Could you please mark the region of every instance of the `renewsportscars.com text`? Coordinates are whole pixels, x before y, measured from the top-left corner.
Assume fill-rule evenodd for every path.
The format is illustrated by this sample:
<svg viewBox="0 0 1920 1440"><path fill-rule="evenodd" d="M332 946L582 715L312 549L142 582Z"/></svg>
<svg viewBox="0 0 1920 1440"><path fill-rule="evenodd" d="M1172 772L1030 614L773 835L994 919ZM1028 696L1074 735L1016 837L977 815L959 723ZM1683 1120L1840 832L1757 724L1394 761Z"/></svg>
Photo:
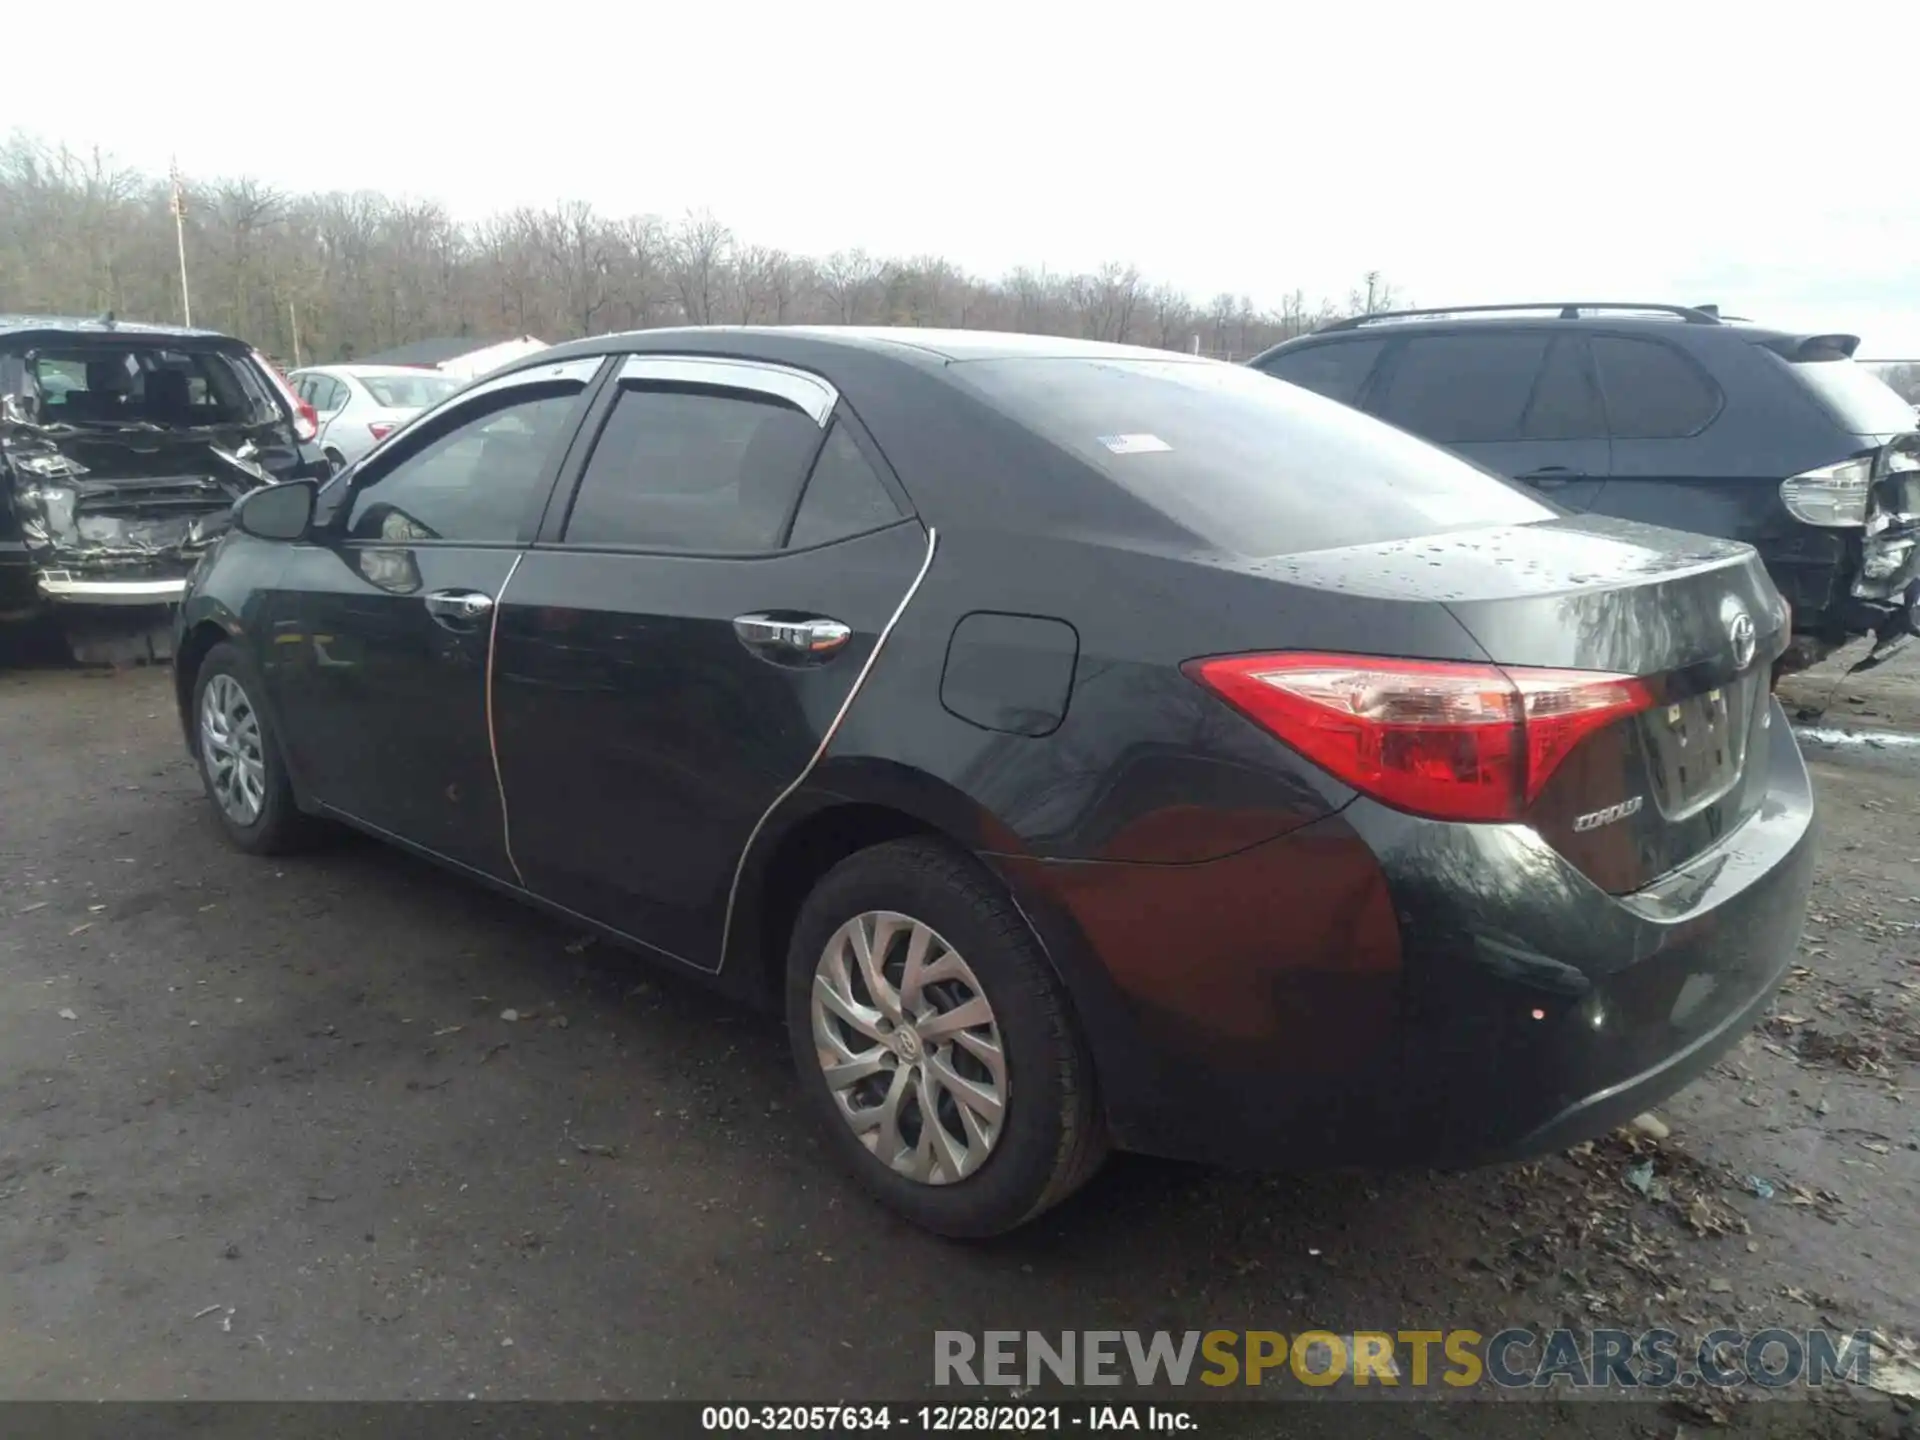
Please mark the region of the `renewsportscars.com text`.
<svg viewBox="0 0 1920 1440"><path fill-rule="evenodd" d="M934 1383L938 1386L1031 1387L1050 1382L1070 1386L1267 1386L1282 1385L1467 1389L1487 1382L1500 1388L1640 1388L1824 1385L1836 1380L1870 1383L1872 1333L1771 1328L1754 1331L1716 1330L1690 1344L1674 1331L1509 1329L1489 1334L1467 1329L1360 1332L1207 1331L934 1332Z"/></svg>

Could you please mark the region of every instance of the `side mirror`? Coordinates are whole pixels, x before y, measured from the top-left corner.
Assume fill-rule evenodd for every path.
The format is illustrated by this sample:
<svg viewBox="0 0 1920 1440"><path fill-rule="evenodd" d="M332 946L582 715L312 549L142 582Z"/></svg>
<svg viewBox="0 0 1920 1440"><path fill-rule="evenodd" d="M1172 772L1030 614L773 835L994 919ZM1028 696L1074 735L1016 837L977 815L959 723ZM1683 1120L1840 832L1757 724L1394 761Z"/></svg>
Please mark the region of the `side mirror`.
<svg viewBox="0 0 1920 1440"><path fill-rule="evenodd" d="M0 418L9 423L21 425L33 425L37 420L38 401L23 394L9 393L0 397Z"/></svg>
<svg viewBox="0 0 1920 1440"><path fill-rule="evenodd" d="M313 518L317 485L313 480L292 480L250 492L235 503L232 514L235 527L245 534L264 540L289 542L301 540L309 533Z"/></svg>

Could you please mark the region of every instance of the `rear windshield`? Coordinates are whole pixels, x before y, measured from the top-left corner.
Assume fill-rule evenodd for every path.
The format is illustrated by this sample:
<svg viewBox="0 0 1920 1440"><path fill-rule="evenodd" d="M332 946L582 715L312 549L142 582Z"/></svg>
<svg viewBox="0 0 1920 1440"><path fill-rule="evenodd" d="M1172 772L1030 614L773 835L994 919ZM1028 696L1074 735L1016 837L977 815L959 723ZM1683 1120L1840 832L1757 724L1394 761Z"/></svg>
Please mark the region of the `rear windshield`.
<svg viewBox="0 0 1920 1440"><path fill-rule="evenodd" d="M18 388L38 402L38 420L43 424L156 426L166 428L251 424L282 418L264 377L244 358L215 351L181 349L152 344L117 346L108 344L67 347L48 344L22 356Z"/></svg>
<svg viewBox="0 0 1920 1440"><path fill-rule="evenodd" d="M1880 435L1913 431L1916 427L1916 410L1875 371L1837 353L1831 358L1795 360L1789 364L1796 376L1805 382L1846 431L1859 435Z"/></svg>
<svg viewBox="0 0 1920 1440"><path fill-rule="evenodd" d="M1244 367L1198 361L1083 358L998 359L957 363L950 372L1021 424L1076 456L1211 545L1248 556L1296 553L1479 527L1546 520L1558 513L1487 471L1333 401Z"/></svg>
<svg viewBox="0 0 1920 1440"><path fill-rule="evenodd" d="M362 374L358 378L379 405L394 409L425 409L454 392L461 383L449 377L434 375L407 376Z"/></svg>

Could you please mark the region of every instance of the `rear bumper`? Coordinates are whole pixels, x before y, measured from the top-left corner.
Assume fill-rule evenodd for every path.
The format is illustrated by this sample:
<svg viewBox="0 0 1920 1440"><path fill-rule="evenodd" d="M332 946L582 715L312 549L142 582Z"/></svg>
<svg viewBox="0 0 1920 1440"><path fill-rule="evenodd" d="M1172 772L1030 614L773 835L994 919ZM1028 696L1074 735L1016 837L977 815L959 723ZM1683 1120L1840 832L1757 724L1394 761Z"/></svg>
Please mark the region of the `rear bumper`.
<svg viewBox="0 0 1920 1440"><path fill-rule="evenodd" d="M1870 537L1859 528L1825 530L1805 525L1790 535L1756 543L1771 578L1792 607L1796 636L1805 641L1823 643L1829 650L1860 636L1871 634L1882 644L1920 634L1920 537L1910 516Z"/></svg>
<svg viewBox="0 0 1920 1440"><path fill-rule="evenodd" d="M58 569L41 570L36 577L37 591L41 599L49 604L123 607L136 606L177 605L184 596L187 584L186 577L159 579L98 579Z"/></svg>
<svg viewBox="0 0 1920 1440"><path fill-rule="evenodd" d="M1796 745L1776 704L1768 731L1771 787L1763 810L1689 865L1635 896L1606 896L1525 827L1437 825L1359 800L1335 817L1217 862L1160 866L1002 862L1081 1005L1117 1144L1151 1153L1256 1168L1361 1165L1465 1166L1544 1152L1605 1131L1700 1075L1763 1014L1796 952L1814 860L1813 793Z"/></svg>
<svg viewBox="0 0 1920 1440"><path fill-rule="evenodd" d="M1741 1006L1689 1043L1647 1069L1579 1099L1500 1150L1482 1157L1520 1159L1562 1149L1614 1129L1672 1094L1708 1070L1756 1024L1771 1005L1791 958Z"/></svg>
<svg viewBox="0 0 1920 1440"><path fill-rule="evenodd" d="M32 565L23 545L13 542L0 541L0 618L31 613L40 606Z"/></svg>

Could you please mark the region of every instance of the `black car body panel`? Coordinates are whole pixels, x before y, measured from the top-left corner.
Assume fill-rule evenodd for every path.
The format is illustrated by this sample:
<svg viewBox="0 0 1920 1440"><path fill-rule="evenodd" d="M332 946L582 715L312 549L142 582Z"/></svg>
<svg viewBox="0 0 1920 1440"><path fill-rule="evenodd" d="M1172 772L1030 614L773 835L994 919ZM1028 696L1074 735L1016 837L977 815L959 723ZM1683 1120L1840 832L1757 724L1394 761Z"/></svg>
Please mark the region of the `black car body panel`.
<svg viewBox="0 0 1920 1440"><path fill-rule="evenodd" d="M1796 748L1763 677L1786 641L1780 601L1750 548L1598 517L1570 517L1395 430L1230 367L1078 342L962 334L710 328L606 337L553 349L431 410L322 492L317 529L297 544L228 533L197 573L182 611L177 686L190 749L198 657L230 638L257 660L300 804L375 831L744 994L776 997L794 912L824 868L859 847L908 833L942 836L999 875L1072 997L1114 1138L1133 1148L1235 1161L1474 1159L1545 1143L1672 1085L1740 1032L1794 953L1810 860L1811 798ZM1370 797L1189 677L1195 658L1282 650L1635 678L1659 704L1594 734L1519 816L1486 825L1425 820ZM806 417L783 520L759 546L581 539L630 394L660 397L659 434L697 431L707 399L732 389ZM542 398L556 400L496 480L524 483L482 538L446 534L421 505L379 511L382 482L466 442ZM1655 760L1734 684L1747 685L1727 787L1679 815L1657 804ZM792 545L837 439L872 475L867 519ZM1266 460L1233 426L1276 404L1299 439ZM652 496L659 523L705 536L714 514L692 491ZM781 643L825 617L840 626L818 652ZM1618 824L1585 824L1641 791L1653 797ZM472 591L490 602L469 615L448 600Z"/></svg>
<svg viewBox="0 0 1920 1440"><path fill-rule="evenodd" d="M1615 313L1635 307L1568 307L1555 318L1440 311L1345 324L1282 343L1248 362L1257 369L1307 386L1433 439L1573 511L1598 513L1751 544L1792 608L1796 629L1822 650L1869 631L1888 643L1903 640L1920 620L1920 437L1913 434L1912 409L1851 358L1854 337L1795 335L1671 306L1674 315ZM1864 523L1812 525L1792 514L1780 494L1784 479L1856 459L1874 467ZM1456 350L1440 384L1436 370L1444 350Z"/></svg>
<svg viewBox="0 0 1920 1440"><path fill-rule="evenodd" d="M1125 1058L1101 1069L1116 1130L1135 1149L1231 1165L1279 1152L1301 1165L1409 1163L1449 1166L1534 1154L1607 1131L1705 1071L1758 1019L1794 960L1815 854L1811 787L1778 703L1767 727L1774 786L1767 804L1726 843L1631 901L1600 901L1588 882L1535 837L1513 827L1433 826L1362 799L1324 822L1209 864L1178 867L1004 862L1057 956L1072 956L1082 983ZM1171 953L1183 958L1178 974L1150 957ZM1303 913L1327 918L1303 928Z"/></svg>
<svg viewBox="0 0 1920 1440"><path fill-rule="evenodd" d="M265 483L324 473L316 452L300 440L284 397L260 358L243 342L207 331L101 321L0 316L0 527L0 611L21 614L49 605L76 607L159 605L177 601L186 575L222 528L234 499ZM97 376L113 380L113 390L89 388Z"/></svg>
<svg viewBox="0 0 1920 1440"><path fill-rule="evenodd" d="M717 966L735 867L757 823L818 750L882 631L927 558L927 537L919 525L903 523L846 541L827 566L810 552L731 560L536 549L528 554L499 613L493 701L503 786L509 794L541 794L546 801L522 812L513 839L527 886L703 969ZM853 628L853 637L831 665L772 665L736 642L732 621L741 614L771 608L835 616Z"/></svg>

